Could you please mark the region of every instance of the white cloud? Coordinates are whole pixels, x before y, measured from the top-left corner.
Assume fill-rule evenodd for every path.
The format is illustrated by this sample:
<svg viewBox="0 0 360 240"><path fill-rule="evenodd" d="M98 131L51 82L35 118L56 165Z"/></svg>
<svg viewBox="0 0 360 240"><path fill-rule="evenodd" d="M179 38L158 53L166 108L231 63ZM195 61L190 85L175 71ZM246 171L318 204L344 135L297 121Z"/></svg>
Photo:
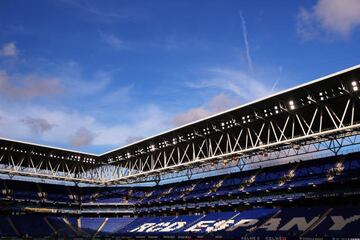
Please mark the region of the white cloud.
<svg viewBox="0 0 360 240"><path fill-rule="evenodd" d="M299 36L306 40L317 38L324 35L323 32L335 34L342 37L347 37L360 26L360 2L357 0L345 0L341 1L337 0L319 0L314 7L310 9L300 8L297 18L297 32Z"/></svg>
<svg viewBox="0 0 360 240"><path fill-rule="evenodd" d="M6 57L16 57L18 54L18 50L14 42L11 42L4 44L1 50L0 51L0 55Z"/></svg>

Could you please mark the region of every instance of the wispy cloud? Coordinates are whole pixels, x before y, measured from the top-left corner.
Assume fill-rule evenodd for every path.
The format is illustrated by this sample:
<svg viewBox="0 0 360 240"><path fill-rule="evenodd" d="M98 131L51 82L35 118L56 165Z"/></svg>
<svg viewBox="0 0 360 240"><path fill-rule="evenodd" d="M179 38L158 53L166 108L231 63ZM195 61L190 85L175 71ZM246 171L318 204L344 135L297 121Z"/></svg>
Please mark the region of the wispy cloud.
<svg viewBox="0 0 360 240"><path fill-rule="evenodd" d="M211 113L209 110L203 107L200 107L196 108L192 108L185 112L180 113L176 115L171 119L171 123L177 126L192 122L200 119L210 115Z"/></svg>
<svg viewBox="0 0 360 240"><path fill-rule="evenodd" d="M75 61L67 61L67 62L55 64L56 68L52 74L60 79L61 79L61 83L64 89L68 94L68 97L72 97L77 99L93 97L98 96L96 100L103 104L104 103L111 104L111 100L112 101L117 103L119 98L123 99L127 99L129 93L133 85L134 84L128 83L123 85L120 83L121 79L117 79L117 84L114 88L114 77L119 70L117 68L109 70L95 69L89 72L85 72L79 63Z"/></svg>
<svg viewBox="0 0 360 240"><path fill-rule="evenodd" d="M42 135L45 132L50 130L55 126L51 124L46 120L41 118L37 118L27 117L22 120L23 124L24 123L29 127L32 132L38 135Z"/></svg>
<svg viewBox="0 0 360 240"><path fill-rule="evenodd" d="M305 41L315 39L319 37L320 35L319 29L318 25L316 21L314 21L314 17L312 13L306 9L304 8L300 8L297 17L296 31L298 36L303 40Z"/></svg>
<svg viewBox="0 0 360 240"><path fill-rule="evenodd" d="M110 72L99 70L94 70L92 74L85 74L77 62L70 61L61 65L55 74L61 78L63 82L64 86L68 92L72 92L78 96L90 96L98 93L104 91L108 87L112 80L112 73Z"/></svg>
<svg viewBox="0 0 360 240"><path fill-rule="evenodd" d="M13 58L18 56L18 50L15 43L13 42L8 42L10 43L5 43L2 47L0 51L0 56Z"/></svg>
<svg viewBox="0 0 360 240"><path fill-rule="evenodd" d="M216 113L230 108L233 107L239 103L234 99L232 98L223 93L220 93L212 98L202 106L198 107L192 108L184 112L179 113L172 117L170 121L173 125L177 126L192 122L203 118Z"/></svg>
<svg viewBox="0 0 360 240"><path fill-rule="evenodd" d="M124 143L125 145L133 143L138 141L144 138L145 137L135 136L129 136L125 141Z"/></svg>
<svg viewBox="0 0 360 240"><path fill-rule="evenodd" d="M209 89L217 91L221 91L221 93L213 97L206 103L199 107L192 108L185 112L180 113L174 116L171 122L175 125L179 125L191 122L236 106L243 102L247 102L266 96L270 95L277 90L277 81L272 86L272 87L257 79L254 76L239 70L224 68L213 68L206 71L204 80L189 82L188 81L187 86L194 89Z"/></svg>
<svg viewBox="0 0 360 240"><path fill-rule="evenodd" d="M104 125L102 126L95 126L94 129L98 129L97 134L94 140L94 144L99 145L123 145L127 143L132 140L138 139L142 136L150 136L154 134L170 128L171 124L168 122L169 114L164 111L156 105L146 105L133 108L132 113L127 116L128 118L130 117L129 121L121 123L122 122L109 126Z"/></svg>
<svg viewBox="0 0 360 240"><path fill-rule="evenodd" d="M229 96L224 93L220 93L212 98L210 100L207 104L209 109L214 113L223 111L227 109L231 108L239 104L239 101L236 99Z"/></svg>
<svg viewBox="0 0 360 240"><path fill-rule="evenodd" d="M86 128L85 127L81 127L71 136L70 141L70 145L74 147L82 147L90 145L93 141L94 140L94 136L92 132Z"/></svg>
<svg viewBox="0 0 360 240"><path fill-rule="evenodd" d="M8 35L8 36L13 35L21 34L21 35L30 33L29 32L29 30L24 27L24 26L17 23L6 24L4 23L0 23L0 34L5 36Z"/></svg>
<svg viewBox="0 0 360 240"><path fill-rule="evenodd" d="M360 27L360 5L358 0L348 0L344 1L332 0L320 0L310 9L300 8L297 17L297 34L304 40L308 40L317 39L324 36L324 34L333 34L345 38L349 36L354 31Z"/></svg>
<svg viewBox="0 0 360 240"><path fill-rule="evenodd" d="M13 99L31 99L39 97L50 96L63 92L63 89L58 79L39 76L32 74L23 75L15 76L10 76L4 71L0 71L0 95Z"/></svg>
<svg viewBox="0 0 360 240"><path fill-rule="evenodd" d="M243 36L246 53L246 57L250 73L253 73L253 65L251 56L250 51L250 47L248 39L248 35L246 23L245 19L241 11L240 10L239 15L241 20Z"/></svg>
<svg viewBox="0 0 360 240"><path fill-rule="evenodd" d="M104 96L103 96L97 100L101 104L105 104L109 106L116 104L120 103L118 102L122 102L124 103L129 100L131 91L133 89L134 85L134 84L131 85L122 87L118 87L118 88L109 92Z"/></svg>
<svg viewBox="0 0 360 240"><path fill-rule="evenodd" d="M208 70L205 80L193 82L189 82L188 85L193 88L209 88L216 89L229 92L236 95L238 97L243 101L250 101L262 97L269 95L273 92L270 86L244 72L243 71L225 68L214 68Z"/></svg>
<svg viewBox="0 0 360 240"><path fill-rule="evenodd" d="M111 8L113 9L103 7L107 5L99 5L98 2L94 1L86 0L61 0L61 2L77 8L85 12L94 16L102 19L106 21L108 21L126 18L128 17L128 15L124 9L125 8Z"/></svg>
<svg viewBox="0 0 360 240"><path fill-rule="evenodd" d="M102 41L112 48L118 51L120 50L124 50L128 48L124 42L124 41L120 39L120 38L113 34L107 34L102 32L101 31L100 36L102 40Z"/></svg>
<svg viewBox="0 0 360 240"><path fill-rule="evenodd" d="M114 5L104 4L99 4L99 1L87 0L61 0L61 2L75 8L83 13L87 15L86 19L91 21L95 20L102 23L109 24L115 23L124 20L139 18L144 14L142 10L138 8L134 9L128 7L122 2L118 2ZM92 17L87 16L89 15Z"/></svg>

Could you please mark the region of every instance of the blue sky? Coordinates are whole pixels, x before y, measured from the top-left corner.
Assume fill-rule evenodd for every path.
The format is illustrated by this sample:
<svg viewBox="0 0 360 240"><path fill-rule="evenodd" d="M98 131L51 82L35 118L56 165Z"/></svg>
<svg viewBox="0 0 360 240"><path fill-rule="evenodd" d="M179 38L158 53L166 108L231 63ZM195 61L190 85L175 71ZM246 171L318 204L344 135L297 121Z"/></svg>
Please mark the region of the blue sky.
<svg viewBox="0 0 360 240"><path fill-rule="evenodd" d="M38 0L34 1L14 0L2 0L0 4L0 136L10 138L99 153L137 140L275 92L354 65L359 64L360 54L360 3L356 0L339 1L335 0L301 1L234 1L228 0L196 1L150 1Z"/></svg>

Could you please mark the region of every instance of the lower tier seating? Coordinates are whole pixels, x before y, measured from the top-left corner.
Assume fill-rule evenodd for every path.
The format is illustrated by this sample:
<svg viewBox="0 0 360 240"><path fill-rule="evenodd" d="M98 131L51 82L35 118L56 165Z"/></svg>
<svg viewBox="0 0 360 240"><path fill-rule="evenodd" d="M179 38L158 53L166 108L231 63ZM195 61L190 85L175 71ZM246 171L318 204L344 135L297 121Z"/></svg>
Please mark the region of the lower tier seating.
<svg viewBox="0 0 360 240"><path fill-rule="evenodd" d="M51 216L30 215L18 216L1 216L0 237L49 237L53 236L66 237L74 237L95 236L99 237L160 238L174 238L237 239L269 239L285 237L289 239L303 237L309 239L340 238L360 238L360 208L355 206L318 207L271 208L256 208L234 212L214 212L203 215L188 215L157 217L149 217L131 218L127 217L115 218L92 218L82 217L77 219L73 217L66 218Z"/></svg>

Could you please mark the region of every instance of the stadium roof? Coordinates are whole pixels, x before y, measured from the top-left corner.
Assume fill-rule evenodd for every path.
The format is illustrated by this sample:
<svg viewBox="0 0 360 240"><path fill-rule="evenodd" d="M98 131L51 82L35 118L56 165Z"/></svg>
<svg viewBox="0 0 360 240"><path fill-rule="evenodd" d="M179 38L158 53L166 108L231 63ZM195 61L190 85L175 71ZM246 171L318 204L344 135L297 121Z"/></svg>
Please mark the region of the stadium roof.
<svg viewBox="0 0 360 240"><path fill-rule="evenodd" d="M208 166L223 160L244 164L248 164L244 158L262 154L266 151L270 153L290 148L294 144L299 145L329 140L329 135L335 135L348 136L357 134L360 121L360 107L358 94L360 85L360 64L312 81L228 110L170 130L99 155L13 140L0 138L0 173L51 178L74 181L96 183L109 183L127 181L135 181L139 179L171 172L176 172L195 167Z"/></svg>
<svg viewBox="0 0 360 240"><path fill-rule="evenodd" d="M328 84L325 81L345 73L352 72L353 70L360 71L360 64L353 66L345 69L310 81L293 87L288 89L285 89L281 91L265 97L237 106L209 116L203 118L189 123L184 124L180 126L154 135L137 141L121 147L113 149L99 155L102 156L113 152L119 150L124 149L131 146L160 137L173 132L180 131L185 128L193 126L195 124L214 119L218 117L223 115L230 114L234 111L247 107L267 101L285 94L290 94L291 95L294 91L305 88L314 84L322 82L322 84ZM360 77L357 77L358 80Z"/></svg>

